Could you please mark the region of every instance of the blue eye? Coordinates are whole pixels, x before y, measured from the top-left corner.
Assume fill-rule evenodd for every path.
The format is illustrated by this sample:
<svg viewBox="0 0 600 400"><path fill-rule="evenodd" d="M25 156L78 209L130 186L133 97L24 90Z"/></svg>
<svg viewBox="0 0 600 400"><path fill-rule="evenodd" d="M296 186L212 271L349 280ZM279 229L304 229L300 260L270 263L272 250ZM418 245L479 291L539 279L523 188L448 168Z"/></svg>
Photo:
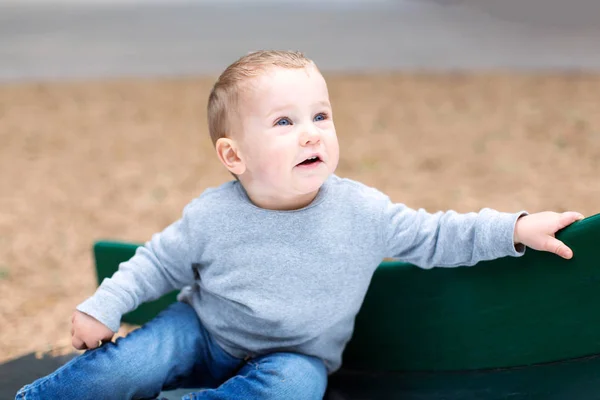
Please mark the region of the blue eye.
<svg viewBox="0 0 600 400"><path fill-rule="evenodd" d="M326 114L322 113L317 114L314 118L314 121L322 121L326 119Z"/></svg>
<svg viewBox="0 0 600 400"><path fill-rule="evenodd" d="M287 126L292 124L290 120L286 117L279 119L276 123L276 125L283 126Z"/></svg>

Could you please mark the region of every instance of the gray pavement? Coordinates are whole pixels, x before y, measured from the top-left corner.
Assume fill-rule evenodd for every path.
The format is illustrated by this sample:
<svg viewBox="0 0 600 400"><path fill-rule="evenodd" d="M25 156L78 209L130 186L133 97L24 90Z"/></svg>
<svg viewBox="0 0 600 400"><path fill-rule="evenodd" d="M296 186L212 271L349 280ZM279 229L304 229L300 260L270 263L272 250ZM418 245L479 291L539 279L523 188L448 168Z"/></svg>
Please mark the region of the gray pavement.
<svg viewBox="0 0 600 400"><path fill-rule="evenodd" d="M491 0L448 0L296 1L286 0L257 2L234 0L217 2L213 0L140 2L135 0L54 2L50 0L22 0L18 1L0 1L0 81L104 77L215 74L239 56L251 50L262 48L301 49L327 71L380 71L404 69L446 70L451 69L575 69L600 70L600 5L600 1L582 4L590 0L571 0L570 14L560 8L545 7L555 0L508 0L501 7Z"/></svg>

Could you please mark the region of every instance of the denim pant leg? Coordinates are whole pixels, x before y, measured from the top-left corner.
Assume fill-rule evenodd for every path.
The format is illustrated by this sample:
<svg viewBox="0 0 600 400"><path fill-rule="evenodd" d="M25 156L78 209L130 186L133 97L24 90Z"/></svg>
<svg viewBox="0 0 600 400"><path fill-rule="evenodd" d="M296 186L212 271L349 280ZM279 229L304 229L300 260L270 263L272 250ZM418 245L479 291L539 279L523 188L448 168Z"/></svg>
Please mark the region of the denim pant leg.
<svg viewBox="0 0 600 400"><path fill-rule="evenodd" d="M293 353L275 353L251 359L240 370L237 375L233 377L217 388L194 393L184 396L181 400L228 399L266 400L273 399L300 400L315 400L322 399L325 393L328 377L326 367L320 359L314 357Z"/></svg>
<svg viewBox="0 0 600 400"><path fill-rule="evenodd" d="M26 386L17 393L16 399L95 399L114 399L118 400L155 398L161 391L181 387L216 387L236 373L243 361L227 354L217 345L203 327L191 306L178 302L173 304L144 326L132 332L124 338L117 339L116 343L108 343L96 349L88 351L72 360L53 373Z"/></svg>

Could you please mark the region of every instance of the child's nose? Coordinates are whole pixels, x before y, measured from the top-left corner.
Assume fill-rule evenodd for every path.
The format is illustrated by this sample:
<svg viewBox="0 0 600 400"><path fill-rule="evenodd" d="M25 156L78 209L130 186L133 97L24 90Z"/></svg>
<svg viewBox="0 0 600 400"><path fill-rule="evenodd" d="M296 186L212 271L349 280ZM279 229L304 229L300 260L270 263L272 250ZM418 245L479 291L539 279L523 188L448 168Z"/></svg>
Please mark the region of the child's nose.
<svg viewBox="0 0 600 400"><path fill-rule="evenodd" d="M316 144L320 142L320 134L318 130L314 127L309 127L305 129L304 129L302 134L301 137L301 144L305 146L311 144Z"/></svg>

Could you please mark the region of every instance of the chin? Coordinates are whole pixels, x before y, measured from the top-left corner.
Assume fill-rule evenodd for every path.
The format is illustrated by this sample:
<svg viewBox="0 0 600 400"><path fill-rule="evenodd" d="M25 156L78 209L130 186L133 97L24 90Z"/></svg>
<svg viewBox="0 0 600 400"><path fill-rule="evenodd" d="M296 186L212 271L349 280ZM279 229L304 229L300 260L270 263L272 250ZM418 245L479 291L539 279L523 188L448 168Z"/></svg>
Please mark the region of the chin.
<svg viewBox="0 0 600 400"><path fill-rule="evenodd" d="M297 183L296 188L303 194L309 194L319 190L329 176L313 176L313 177L302 179L302 181Z"/></svg>

